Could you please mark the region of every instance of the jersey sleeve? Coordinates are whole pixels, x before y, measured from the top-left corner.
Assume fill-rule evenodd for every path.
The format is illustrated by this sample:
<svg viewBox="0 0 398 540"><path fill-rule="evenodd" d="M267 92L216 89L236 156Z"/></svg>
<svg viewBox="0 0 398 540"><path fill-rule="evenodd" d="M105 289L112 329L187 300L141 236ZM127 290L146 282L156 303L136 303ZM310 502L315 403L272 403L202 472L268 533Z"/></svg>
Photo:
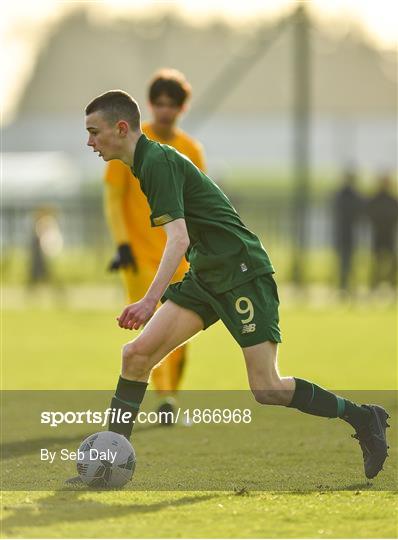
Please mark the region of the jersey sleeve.
<svg viewBox="0 0 398 540"><path fill-rule="evenodd" d="M184 188L184 177L177 170L175 164L168 161L153 163L146 172L143 184L144 191L147 197L151 212L150 218L152 227L160 226L175 220L176 219L185 217L183 192Z"/></svg>

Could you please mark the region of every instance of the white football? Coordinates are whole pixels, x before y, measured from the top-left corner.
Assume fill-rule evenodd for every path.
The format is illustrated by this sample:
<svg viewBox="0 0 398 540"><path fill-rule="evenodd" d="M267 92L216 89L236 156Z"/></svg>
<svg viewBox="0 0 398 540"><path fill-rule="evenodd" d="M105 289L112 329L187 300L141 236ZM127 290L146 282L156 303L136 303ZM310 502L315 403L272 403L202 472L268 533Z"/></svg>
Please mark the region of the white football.
<svg viewBox="0 0 398 540"><path fill-rule="evenodd" d="M77 471L84 483L91 487L100 489L109 488L122 488L132 477L135 469L136 459L134 450L130 442L123 436L110 431L96 433L86 438L80 445L77 455Z"/></svg>

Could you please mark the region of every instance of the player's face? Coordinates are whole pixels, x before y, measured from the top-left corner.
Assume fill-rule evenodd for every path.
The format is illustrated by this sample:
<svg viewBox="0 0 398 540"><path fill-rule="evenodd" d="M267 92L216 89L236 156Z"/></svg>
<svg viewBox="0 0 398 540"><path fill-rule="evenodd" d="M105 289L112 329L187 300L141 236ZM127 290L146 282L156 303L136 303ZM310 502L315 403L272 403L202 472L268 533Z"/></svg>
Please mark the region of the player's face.
<svg viewBox="0 0 398 540"><path fill-rule="evenodd" d="M159 125L165 128L173 126L176 122L184 107L177 105L173 99L166 95L160 95L154 102L149 105L151 109L154 122Z"/></svg>
<svg viewBox="0 0 398 540"><path fill-rule="evenodd" d="M123 142L123 140L120 136L120 131L117 123L113 125L108 123L99 111L89 114L86 118L86 128L89 134L87 145L93 148L94 152L98 153L100 158L101 156L105 162L114 159L118 159L121 153Z"/></svg>

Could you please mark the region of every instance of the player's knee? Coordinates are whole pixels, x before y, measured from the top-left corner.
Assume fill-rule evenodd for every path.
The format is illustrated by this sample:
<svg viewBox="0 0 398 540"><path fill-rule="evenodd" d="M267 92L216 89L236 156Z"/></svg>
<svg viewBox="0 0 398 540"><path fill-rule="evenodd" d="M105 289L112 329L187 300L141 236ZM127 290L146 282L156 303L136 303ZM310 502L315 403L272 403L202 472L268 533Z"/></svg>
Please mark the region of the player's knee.
<svg viewBox="0 0 398 540"><path fill-rule="evenodd" d="M135 353L135 346L134 341L123 345L122 350L122 359L124 363L130 362L133 358Z"/></svg>
<svg viewBox="0 0 398 540"><path fill-rule="evenodd" d="M122 351L122 374L129 377L138 378L149 375L151 369L150 356L146 354L138 342L135 340L124 345Z"/></svg>

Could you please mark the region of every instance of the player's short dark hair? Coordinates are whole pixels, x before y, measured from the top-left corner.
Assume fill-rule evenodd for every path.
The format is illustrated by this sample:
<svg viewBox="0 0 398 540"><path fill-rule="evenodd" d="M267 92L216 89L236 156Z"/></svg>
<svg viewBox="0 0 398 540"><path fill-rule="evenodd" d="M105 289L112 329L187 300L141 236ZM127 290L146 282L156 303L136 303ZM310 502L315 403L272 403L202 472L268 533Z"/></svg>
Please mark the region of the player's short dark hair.
<svg viewBox="0 0 398 540"><path fill-rule="evenodd" d="M114 124L120 120L124 120L128 122L132 130L136 130L140 128L140 111L137 102L127 93L121 90L112 90L104 93L93 99L85 108L85 114L88 115L100 111L108 123Z"/></svg>
<svg viewBox="0 0 398 540"><path fill-rule="evenodd" d="M149 100L152 104L162 95L166 95L174 101L177 106L181 107L191 96L192 90L191 86L182 73L175 69L167 68L163 68L155 73L150 82L148 92Z"/></svg>

